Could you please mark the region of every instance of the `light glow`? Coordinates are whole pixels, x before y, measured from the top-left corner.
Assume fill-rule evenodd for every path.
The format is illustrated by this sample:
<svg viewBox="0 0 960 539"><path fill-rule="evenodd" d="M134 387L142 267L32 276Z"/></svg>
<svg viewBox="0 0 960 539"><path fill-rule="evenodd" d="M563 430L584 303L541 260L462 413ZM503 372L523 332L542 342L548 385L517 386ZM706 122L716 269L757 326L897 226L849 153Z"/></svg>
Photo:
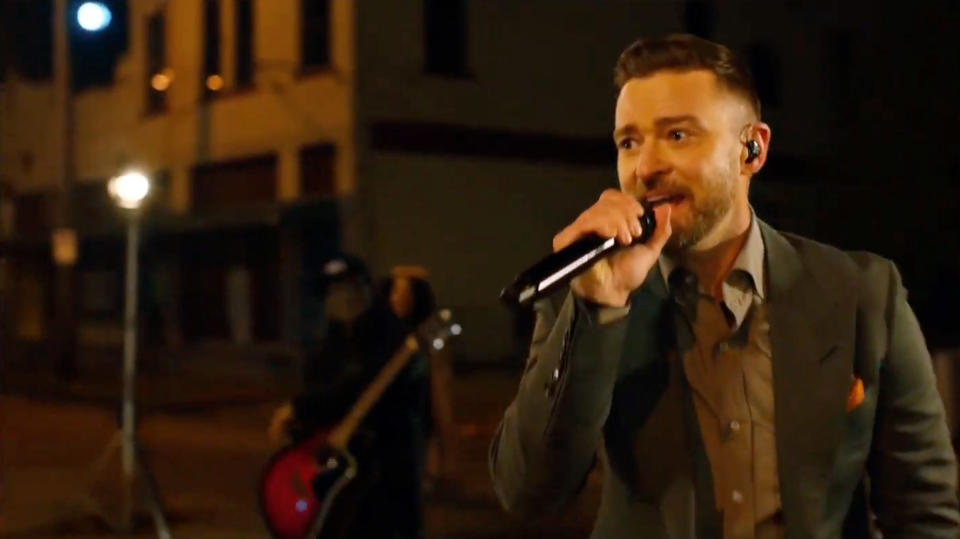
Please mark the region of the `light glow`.
<svg viewBox="0 0 960 539"><path fill-rule="evenodd" d="M110 24L112 17L111 12L107 6L100 2L94 2L85 2L77 9L77 21L81 28L87 31L94 32L99 31L105 28Z"/></svg>
<svg viewBox="0 0 960 539"><path fill-rule="evenodd" d="M108 192L121 208L134 209L138 208L149 193L150 189L150 180L143 173L136 171L130 171L110 180L108 184Z"/></svg>
<svg viewBox="0 0 960 539"><path fill-rule="evenodd" d="M207 88L211 91L217 91L221 90L224 86L224 80L220 75L214 74L208 76L206 80L206 84Z"/></svg>
<svg viewBox="0 0 960 539"><path fill-rule="evenodd" d="M168 67L159 72L155 73L151 78L151 87L158 92L163 92L168 90L174 79L174 74L172 69Z"/></svg>
<svg viewBox="0 0 960 539"><path fill-rule="evenodd" d="M171 82L169 77L162 73L156 73L151 79L151 87L155 90L159 92L166 91L169 87Z"/></svg>

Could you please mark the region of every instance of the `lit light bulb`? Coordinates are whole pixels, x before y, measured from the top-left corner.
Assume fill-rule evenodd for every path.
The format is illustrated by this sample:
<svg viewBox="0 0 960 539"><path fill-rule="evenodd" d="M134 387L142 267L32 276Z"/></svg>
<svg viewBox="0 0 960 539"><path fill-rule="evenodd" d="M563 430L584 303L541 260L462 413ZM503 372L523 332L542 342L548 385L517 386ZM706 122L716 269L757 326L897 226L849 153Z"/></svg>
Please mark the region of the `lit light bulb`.
<svg viewBox="0 0 960 539"><path fill-rule="evenodd" d="M151 87L155 90L159 92L165 91L169 88L171 81L170 77L163 73L157 73L152 76L151 81Z"/></svg>
<svg viewBox="0 0 960 539"><path fill-rule="evenodd" d="M222 89L224 85L224 81L222 77L218 74L214 74L207 77L206 81L206 85L209 90L214 91L218 91Z"/></svg>
<svg viewBox="0 0 960 539"><path fill-rule="evenodd" d="M150 191L150 181L142 172L131 171L114 178L108 184L108 193L116 200L118 205L124 208L131 209L138 208Z"/></svg>
<svg viewBox="0 0 960 539"><path fill-rule="evenodd" d="M100 2L84 2L78 9L76 15L78 24L85 30L95 32L106 28L110 23L112 18L112 14L107 6Z"/></svg>

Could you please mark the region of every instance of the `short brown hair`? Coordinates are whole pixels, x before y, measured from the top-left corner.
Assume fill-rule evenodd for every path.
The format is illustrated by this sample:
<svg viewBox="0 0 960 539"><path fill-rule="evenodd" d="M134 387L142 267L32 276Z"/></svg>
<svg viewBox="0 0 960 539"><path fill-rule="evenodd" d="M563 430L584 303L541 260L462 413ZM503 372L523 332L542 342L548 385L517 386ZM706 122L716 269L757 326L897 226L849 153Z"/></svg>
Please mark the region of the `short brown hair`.
<svg viewBox="0 0 960 539"><path fill-rule="evenodd" d="M619 57L615 67L615 84L619 90L632 78L645 77L660 71L683 71L705 70L713 72L722 86L747 100L759 120L761 108L759 97L748 69L726 46L688 34L672 34L660 39L641 39L633 43L624 50Z"/></svg>

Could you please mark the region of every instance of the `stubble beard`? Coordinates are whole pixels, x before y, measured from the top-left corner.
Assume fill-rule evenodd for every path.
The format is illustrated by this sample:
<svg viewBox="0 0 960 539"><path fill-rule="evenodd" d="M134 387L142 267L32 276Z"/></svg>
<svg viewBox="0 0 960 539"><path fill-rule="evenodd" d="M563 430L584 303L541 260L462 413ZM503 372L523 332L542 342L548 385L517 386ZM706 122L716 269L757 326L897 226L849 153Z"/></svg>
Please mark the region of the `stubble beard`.
<svg viewBox="0 0 960 539"><path fill-rule="evenodd" d="M690 199L693 218L693 222L691 226L685 229L675 228L664 249L670 254L679 254L693 247L709 234L730 211L733 204L735 182L721 177L715 182L711 182L715 187L709 190L706 198L700 202Z"/></svg>

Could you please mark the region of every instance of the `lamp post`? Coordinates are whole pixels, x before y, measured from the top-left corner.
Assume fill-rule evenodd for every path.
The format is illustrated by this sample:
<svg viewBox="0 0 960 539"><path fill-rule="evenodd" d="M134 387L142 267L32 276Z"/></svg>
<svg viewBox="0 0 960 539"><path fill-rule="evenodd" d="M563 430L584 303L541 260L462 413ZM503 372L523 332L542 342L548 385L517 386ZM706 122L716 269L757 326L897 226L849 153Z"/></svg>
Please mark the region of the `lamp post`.
<svg viewBox="0 0 960 539"><path fill-rule="evenodd" d="M85 2L73 11L71 0L54 0L52 25L53 31L54 85L55 105L60 116L61 127L58 152L60 156L59 180L55 190L53 224L51 240L55 270L54 287L55 309L53 344L56 369L59 376L70 378L77 372L75 295L76 283L75 267L78 241L73 222L70 194L74 170L74 123L72 86L73 70L70 51L71 19L85 32L100 32L110 25L112 15L108 7L101 2Z"/></svg>
<svg viewBox="0 0 960 539"><path fill-rule="evenodd" d="M133 479L135 455L135 417L134 398L136 363L138 264L140 208L150 189L150 181L143 173L131 171L111 179L108 184L108 192L118 206L129 213L126 238L125 293L123 355L122 449L124 479L131 485Z"/></svg>
<svg viewBox="0 0 960 539"><path fill-rule="evenodd" d="M155 481L140 453L136 436L136 418L135 395L137 327L137 284L141 207L150 192L150 180L145 174L131 170L108 181L107 190L113 200L127 215L126 238L125 289L123 356L123 382L121 420L121 428L93 468L93 474L99 473L116 450L120 449L123 481L122 519L113 527L128 533L133 531L135 509L134 484L138 471L145 483L146 491L146 501L152 514L157 535L161 539L171 539L171 534L163 513Z"/></svg>

